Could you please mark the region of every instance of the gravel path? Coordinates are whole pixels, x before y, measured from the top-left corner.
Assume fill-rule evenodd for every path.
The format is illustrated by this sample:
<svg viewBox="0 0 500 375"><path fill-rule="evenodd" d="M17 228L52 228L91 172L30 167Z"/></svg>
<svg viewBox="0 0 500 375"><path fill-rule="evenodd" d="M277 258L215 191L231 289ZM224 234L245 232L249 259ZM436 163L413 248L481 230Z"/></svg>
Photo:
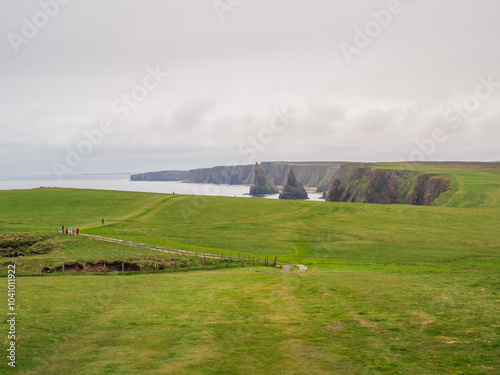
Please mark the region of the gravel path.
<svg viewBox="0 0 500 375"><path fill-rule="evenodd" d="M304 265L299 264L293 265L285 264L284 266L283 264L283 269L279 272L287 272L293 269L294 266L299 267L298 273L304 273L307 271L307 267Z"/></svg>
<svg viewBox="0 0 500 375"><path fill-rule="evenodd" d="M290 271L291 267L290 265L284 265L282 270L279 272L286 272Z"/></svg>
<svg viewBox="0 0 500 375"><path fill-rule="evenodd" d="M80 233L80 235L86 236L94 239L109 242L132 246L136 246L151 250L157 251L161 252L182 254L199 257L215 259L228 259L229 257L223 255L219 257L218 255L207 253L208 254L190 251L150 245L129 241L106 237L102 236L92 235ZM294 269L292 267L299 267L298 273L305 273L307 269L306 265L296 264L282 264L278 263L277 266L280 266L284 268L279 272L288 272ZM256 260L253 258L248 257L245 261L252 262L259 262L263 264L264 260ZM241 261L241 259L236 257L231 259L234 261Z"/></svg>

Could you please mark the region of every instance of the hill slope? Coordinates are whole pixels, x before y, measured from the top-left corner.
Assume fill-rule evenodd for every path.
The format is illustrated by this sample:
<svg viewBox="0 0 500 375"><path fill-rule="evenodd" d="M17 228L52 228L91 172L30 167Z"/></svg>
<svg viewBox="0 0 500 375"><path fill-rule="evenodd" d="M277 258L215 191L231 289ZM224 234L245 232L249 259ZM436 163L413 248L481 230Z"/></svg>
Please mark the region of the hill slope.
<svg viewBox="0 0 500 375"><path fill-rule="evenodd" d="M17 344L17 372L22 374L71 372L75 374L102 373L229 373L359 374L364 373L438 374L449 373L493 374L500 365L498 357L498 277L500 266L500 211L498 207L500 173L495 170L454 169L449 165L431 167L453 175L460 188L443 194L433 206L389 205L192 196L68 189L45 189L0 191L0 230L10 231L59 229L61 224L78 224L84 233L97 233L128 240L193 249L259 255L278 255L280 261L306 264L310 268L306 274L284 273L266 267L127 276L67 276L17 277L17 308L22 339ZM61 257L71 253L84 258L98 252L136 252L143 257L151 256L132 247L105 246L94 240L77 240L51 255ZM26 256L22 260L41 264L46 258ZM2 320L0 329L8 333L8 321ZM380 165L376 167L392 169L395 165ZM1 262L3 271L11 258ZM99 224L104 215L107 224Z"/></svg>

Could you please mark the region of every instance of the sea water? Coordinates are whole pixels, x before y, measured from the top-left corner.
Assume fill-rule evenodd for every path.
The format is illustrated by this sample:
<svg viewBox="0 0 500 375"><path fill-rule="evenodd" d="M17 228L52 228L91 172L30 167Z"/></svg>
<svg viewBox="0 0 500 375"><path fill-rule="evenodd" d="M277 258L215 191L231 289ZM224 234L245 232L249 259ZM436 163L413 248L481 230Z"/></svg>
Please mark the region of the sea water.
<svg viewBox="0 0 500 375"><path fill-rule="evenodd" d="M184 194L233 197L249 197L249 186L245 185L224 185L189 183L184 183L181 181L130 181L130 174L86 174L82 175L65 176L61 180L54 176L0 176L0 190L25 189L30 189L42 187L74 188L81 189L111 190L128 191L147 192L171 194ZM322 200L320 193L308 192L310 200ZM278 194L265 195L264 198L274 199L278 199Z"/></svg>

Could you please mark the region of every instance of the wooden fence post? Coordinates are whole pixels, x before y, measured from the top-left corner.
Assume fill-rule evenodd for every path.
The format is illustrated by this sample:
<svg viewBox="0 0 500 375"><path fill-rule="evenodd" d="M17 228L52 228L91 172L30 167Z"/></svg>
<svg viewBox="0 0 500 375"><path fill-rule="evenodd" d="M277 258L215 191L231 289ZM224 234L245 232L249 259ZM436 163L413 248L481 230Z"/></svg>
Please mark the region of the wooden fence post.
<svg viewBox="0 0 500 375"><path fill-rule="evenodd" d="M203 258L202 261L202 270L206 269L205 268L205 258Z"/></svg>
<svg viewBox="0 0 500 375"><path fill-rule="evenodd" d="M253 257L253 264L255 267L255 257Z"/></svg>
<svg viewBox="0 0 500 375"><path fill-rule="evenodd" d="M41 264L39 264L39 276L43 275L42 274Z"/></svg>
<svg viewBox="0 0 500 375"><path fill-rule="evenodd" d="M175 261L172 265L173 272L175 272Z"/></svg>
<svg viewBox="0 0 500 375"><path fill-rule="evenodd" d="M219 268L219 261L217 258L216 262L216 266L218 270Z"/></svg>
<svg viewBox="0 0 500 375"><path fill-rule="evenodd" d="M275 256L274 268L275 267L277 266L277 256Z"/></svg>
<svg viewBox="0 0 500 375"><path fill-rule="evenodd" d="M84 264L83 267L83 272L85 276L86 274L86 264Z"/></svg>

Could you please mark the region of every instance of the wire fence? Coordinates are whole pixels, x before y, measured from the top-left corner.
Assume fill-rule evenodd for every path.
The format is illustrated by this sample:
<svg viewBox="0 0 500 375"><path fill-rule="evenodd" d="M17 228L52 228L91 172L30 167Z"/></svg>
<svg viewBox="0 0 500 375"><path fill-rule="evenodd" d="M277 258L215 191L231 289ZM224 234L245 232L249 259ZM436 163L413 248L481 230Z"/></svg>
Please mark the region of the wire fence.
<svg viewBox="0 0 500 375"><path fill-rule="evenodd" d="M0 263L0 276L7 274L7 268L9 264L16 264L17 274L21 276L32 276L78 274L132 274L178 272L185 272L199 270L212 270L235 267L266 266L278 266L276 255L273 259L267 256L241 254L206 252L195 250L186 250L137 242L90 234L79 233L83 238L139 248L165 254L170 254L174 256L170 258L146 256L142 254L137 256L125 256L121 259L105 259L88 261L88 259L80 260L46 254L39 256L26 256L23 260L13 261L22 257L12 257L9 261ZM39 229L36 233L44 233L48 232L61 233L61 230L43 230ZM36 231L25 231L31 233Z"/></svg>

